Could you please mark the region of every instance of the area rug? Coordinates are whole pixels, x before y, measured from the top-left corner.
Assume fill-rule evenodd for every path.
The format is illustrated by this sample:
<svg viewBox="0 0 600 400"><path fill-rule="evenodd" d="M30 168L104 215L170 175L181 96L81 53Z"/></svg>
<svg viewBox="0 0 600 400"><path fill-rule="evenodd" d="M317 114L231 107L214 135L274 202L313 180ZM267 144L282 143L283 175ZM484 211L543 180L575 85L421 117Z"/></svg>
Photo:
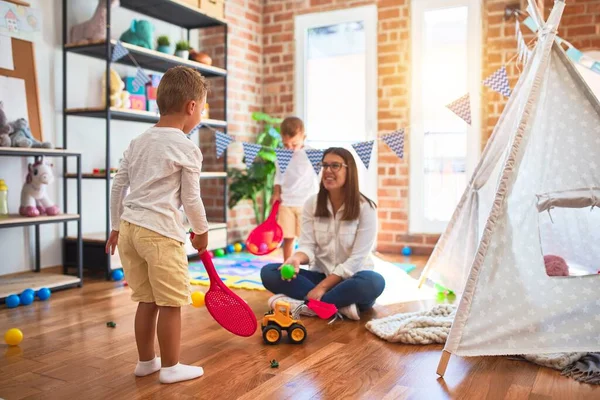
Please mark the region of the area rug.
<svg viewBox="0 0 600 400"><path fill-rule="evenodd" d="M266 290L262 284L260 277L260 271L263 266L270 263L282 263L282 255L278 251L265 256L256 256L245 252L228 254L222 257L213 257L213 263L221 279L227 286L231 288L255 290ZM200 260L191 260L189 263L189 271L191 279L191 284L197 285L210 286L210 281L203 264Z"/></svg>

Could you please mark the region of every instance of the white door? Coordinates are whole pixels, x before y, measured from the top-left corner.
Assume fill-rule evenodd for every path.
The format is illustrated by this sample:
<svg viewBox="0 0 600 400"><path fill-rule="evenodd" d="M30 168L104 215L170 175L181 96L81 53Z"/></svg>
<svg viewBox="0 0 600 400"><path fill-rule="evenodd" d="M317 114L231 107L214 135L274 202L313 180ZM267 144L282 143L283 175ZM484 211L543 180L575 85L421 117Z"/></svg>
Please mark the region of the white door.
<svg viewBox="0 0 600 400"><path fill-rule="evenodd" d="M377 139L377 8L373 5L336 11L302 15L295 17L295 39L296 43L295 66L295 104L296 114L304 120L308 137L308 144L313 147L323 149L333 146L346 148L353 152L359 169L359 182L362 193L373 200L377 200L377 143L374 144L368 171L351 147L353 143Z"/></svg>
<svg viewBox="0 0 600 400"><path fill-rule="evenodd" d="M412 75L410 139L410 198L409 229L410 233L443 233L475 167L480 154L481 133L480 94L482 85L481 66L481 0L412 0ZM472 124L468 125L445 106L458 98L470 92Z"/></svg>

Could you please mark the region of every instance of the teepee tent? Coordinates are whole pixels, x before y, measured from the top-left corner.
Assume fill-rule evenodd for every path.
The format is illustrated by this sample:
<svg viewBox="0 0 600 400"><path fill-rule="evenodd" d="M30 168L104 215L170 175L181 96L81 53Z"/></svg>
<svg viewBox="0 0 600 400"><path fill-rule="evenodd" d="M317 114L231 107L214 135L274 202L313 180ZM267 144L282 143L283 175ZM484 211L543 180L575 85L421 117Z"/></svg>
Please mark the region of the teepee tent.
<svg viewBox="0 0 600 400"><path fill-rule="evenodd" d="M450 354L470 356L600 351L600 315L598 317L600 277L596 272L600 267L600 207L600 187L600 104L575 67L555 40L557 30L565 5L563 0L557 0L547 22L541 21L536 47L499 121L445 233L441 237L421 279L428 276L462 295L438 371L443 376ZM559 255L578 268L582 276L549 277L545 272L544 254Z"/></svg>

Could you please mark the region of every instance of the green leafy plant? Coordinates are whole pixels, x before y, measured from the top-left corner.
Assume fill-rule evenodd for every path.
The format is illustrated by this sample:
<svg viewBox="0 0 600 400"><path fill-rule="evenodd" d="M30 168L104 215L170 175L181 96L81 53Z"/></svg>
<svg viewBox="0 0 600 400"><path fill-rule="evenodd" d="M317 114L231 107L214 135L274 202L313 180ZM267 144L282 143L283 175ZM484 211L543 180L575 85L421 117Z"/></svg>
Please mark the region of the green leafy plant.
<svg viewBox="0 0 600 400"><path fill-rule="evenodd" d="M185 41L183 40L176 43L176 51L186 51L190 50L190 46L188 41Z"/></svg>
<svg viewBox="0 0 600 400"><path fill-rule="evenodd" d="M256 143L262 146L261 150L258 154L256 159L249 169L231 169L228 174L231 180L229 191L230 195L228 204L230 209L235 207L241 200L251 200L257 224L262 223L267 217L271 210L270 202L274 184L276 155L274 150L281 146L280 125L281 119L272 117L267 114L260 112L255 112L251 115L253 120L263 124L263 129L257 138Z"/></svg>
<svg viewBox="0 0 600 400"><path fill-rule="evenodd" d="M157 42L158 46L170 46L171 42L169 37L165 35L164 35L157 37Z"/></svg>

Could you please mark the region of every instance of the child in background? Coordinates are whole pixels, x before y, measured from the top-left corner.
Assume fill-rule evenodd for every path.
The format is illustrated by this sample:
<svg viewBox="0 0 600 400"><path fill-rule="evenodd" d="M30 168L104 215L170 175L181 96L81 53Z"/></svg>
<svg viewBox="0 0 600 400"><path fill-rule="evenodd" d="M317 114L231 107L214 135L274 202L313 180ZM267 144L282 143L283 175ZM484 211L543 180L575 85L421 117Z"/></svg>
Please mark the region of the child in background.
<svg viewBox="0 0 600 400"><path fill-rule="evenodd" d="M179 211L182 206L195 234L191 244L202 253L208 245L208 224L204 207L200 195L200 176L203 157L199 148L186 136L200 121L207 94L207 83L200 73L188 67L176 67L167 71L160 83L157 92L157 102L161 117L157 124L133 140L125 152L111 191L111 211L112 231L106 245L106 252L113 254L117 245L127 282L132 291L132 300L139 303L135 318L135 334L139 357L135 372L135 376L146 376L160 370L160 383L172 383L197 378L203 375L202 367L179 364L181 325L180 307L190 303L190 285L187 257L184 247L186 235ZM161 359L155 355L155 331L158 337Z"/></svg>
<svg viewBox="0 0 600 400"><path fill-rule="evenodd" d="M281 136L284 147L295 151L284 174L281 171L278 163L276 163L276 172L274 189L271 202L281 201L278 217L278 224L282 227L284 239L283 247L284 261L291 257L294 247L294 242L300 235L302 207L308 198L317 193L318 189L318 178L305 152L305 143L306 136L302 119L295 117L286 117L281 124Z"/></svg>

